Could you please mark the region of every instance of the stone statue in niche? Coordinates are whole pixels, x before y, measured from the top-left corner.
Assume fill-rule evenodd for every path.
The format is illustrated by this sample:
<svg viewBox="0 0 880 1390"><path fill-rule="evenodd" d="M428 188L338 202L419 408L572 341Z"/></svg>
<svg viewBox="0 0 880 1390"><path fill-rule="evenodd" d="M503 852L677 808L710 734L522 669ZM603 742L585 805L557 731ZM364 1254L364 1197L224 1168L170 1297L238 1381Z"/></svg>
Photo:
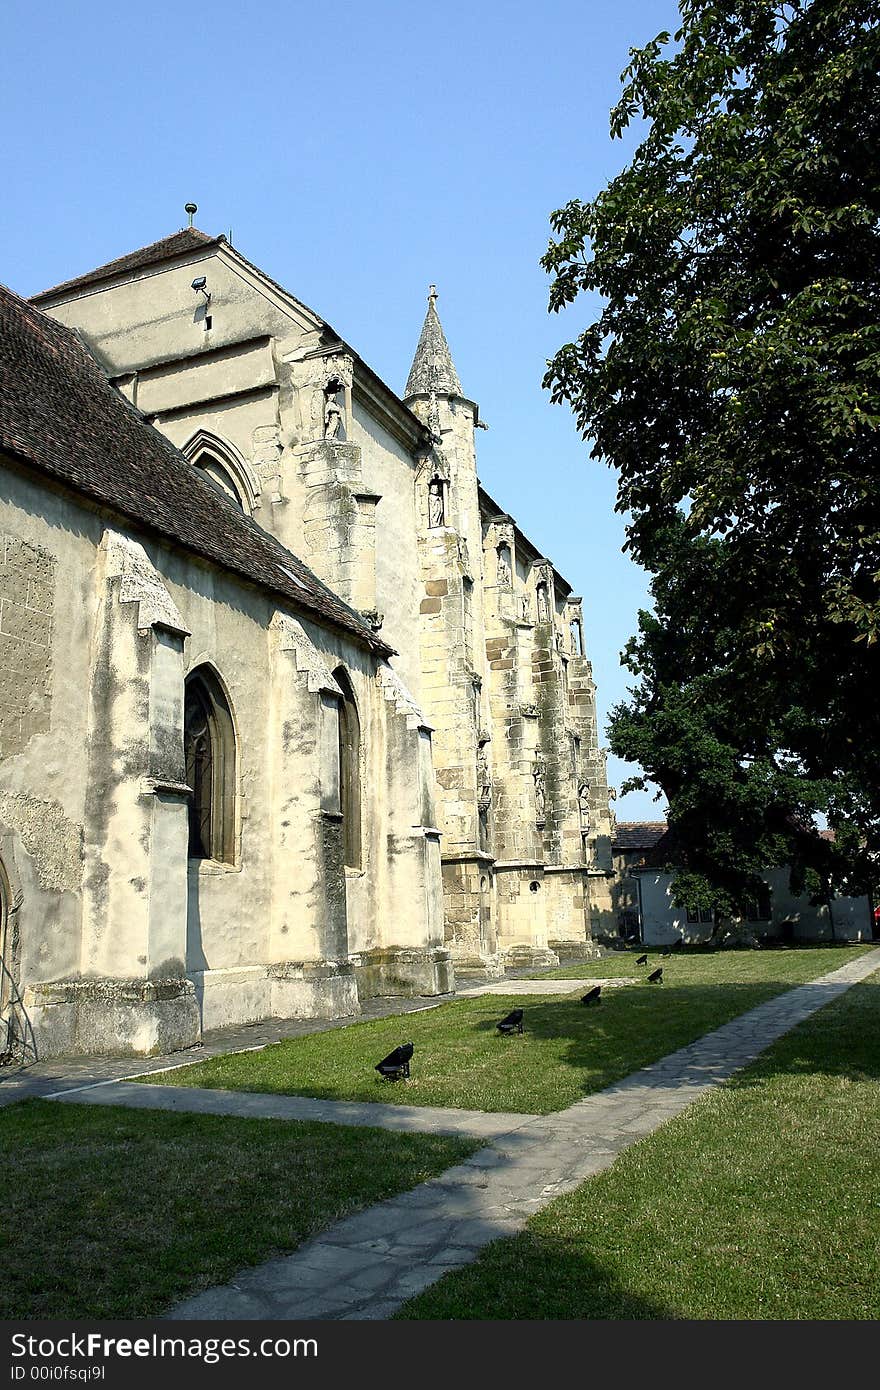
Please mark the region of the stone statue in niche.
<svg viewBox="0 0 880 1390"><path fill-rule="evenodd" d="M578 800L580 819L582 831L587 835L591 827L591 813L589 803L589 785L583 782L579 787L578 792Z"/></svg>
<svg viewBox="0 0 880 1390"><path fill-rule="evenodd" d="M544 583L540 583L537 588L537 596L538 622L545 622L549 621L549 606L547 588Z"/></svg>
<svg viewBox="0 0 880 1390"><path fill-rule="evenodd" d="M477 787L478 807L480 811L487 811L491 801L491 776L489 768L487 751L485 742L481 742L478 749L477 758Z"/></svg>
<svg viewBox="0 0 880 1390"><path fill-rule="evenodd" d="M530 622L531 618L529 598L527 594L523 594L521 600L522 621L526 622Z"/></svg>
<svg viewBox="0 0 880 1390"><path fill-rule="evenodd" d="M329 382L325 389L324 426L324 439L329 440L335 440L340 438L340 432L344 424L344 411L337 400L338 382Z"/></svg>
<svg viewBox="0 0 880 1390"><path fill-rule="evenodd" d="M542 764L536 764L533 774L535 793L535 801L536 817L539 822L543 822L545 817L546 799L545 772Z"/></svg>
<svg viewBox="0 0 880 1390"><path fill-rule="evenodd" d="M577 620L571 620L570 627L571 649L574 655L581 655L580 628Z"/></svg>
<svg viewBox="0 0 880 1390"><path fill-rule="evenodd" d="M435 478L430 481L428 492L428 513L429 527L434 528L445 526L445 508L442 482Z"/></svg>
<svg viewBox="0 0 880 1390"><path fill-rule="evenodd" d="M512 580L512 575L509 549L506 545L502 545L498 548L497 555L497 584L501 587L510 587Z"/></svg>

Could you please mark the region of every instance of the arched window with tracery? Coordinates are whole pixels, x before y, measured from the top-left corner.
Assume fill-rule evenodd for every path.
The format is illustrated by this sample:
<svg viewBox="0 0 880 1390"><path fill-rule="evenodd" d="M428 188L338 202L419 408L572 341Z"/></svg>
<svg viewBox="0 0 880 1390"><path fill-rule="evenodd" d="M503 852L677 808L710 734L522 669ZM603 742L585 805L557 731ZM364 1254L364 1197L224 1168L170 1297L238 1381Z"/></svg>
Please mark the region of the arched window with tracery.
<svg viewBox="0 0 880 1390"><path fill-rule="evenodd" d="M361 798L361 737L359 716L352 686L346 671L341 667L332 673L342 693L339 708L340 809L343 819L344 860L346 867L358 869L362 866Z"/></svg>
<svg viewBox="0 0 880 1390"><path fill-rule="evenodd" d="M185 446L183 452L195 468L208 479L248 515L252 513L258 501L258 485L251 469L233 446L204 430L199 430Z"/></svg>
<svg viewBox="0 0 880 1390"><path fill-rule="evenodd" d="M228 701L219 680L208 666L198 667L187 679L185 691L184 736L187 781L192 793L189 806L189 858L234 863L236 750L233 720Z"/></svg>

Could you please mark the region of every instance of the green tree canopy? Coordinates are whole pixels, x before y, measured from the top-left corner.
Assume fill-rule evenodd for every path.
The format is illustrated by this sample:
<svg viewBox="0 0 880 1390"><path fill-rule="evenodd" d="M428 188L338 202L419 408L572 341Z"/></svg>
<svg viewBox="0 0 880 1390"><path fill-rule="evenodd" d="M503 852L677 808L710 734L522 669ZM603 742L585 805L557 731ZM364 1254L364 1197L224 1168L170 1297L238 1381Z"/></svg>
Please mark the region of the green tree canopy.
<svg viewBox="0 0 880 1390"><path fill-rule="evenodd" d="M618 510L628 514L627 547L651 575L655 612L643 614L623 659L637 681L611 718L611 747L665 791L681 868L676 896L735 911L754 890L756 877L767 865L791 863L796 886L861 890L880 879L880 299L880 3L876 0L680 0L681 28L633 51L610 127L614 136L643 121L633 161L590 204L575 200L552 215L553 240L544 258L555 310L594 290L605 307L549 364L545 382L555 401L569 402L593 454L618 469ZM817 812L826 814L835 842L815 830Z"/></svg>

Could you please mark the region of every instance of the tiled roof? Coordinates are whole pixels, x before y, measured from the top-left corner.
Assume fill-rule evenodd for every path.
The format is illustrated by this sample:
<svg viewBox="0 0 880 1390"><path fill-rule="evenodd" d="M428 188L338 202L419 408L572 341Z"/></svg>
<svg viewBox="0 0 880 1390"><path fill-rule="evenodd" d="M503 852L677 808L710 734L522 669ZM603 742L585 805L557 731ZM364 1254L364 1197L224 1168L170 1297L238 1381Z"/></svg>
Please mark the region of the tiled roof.
<svg viewBox="0 0 880 1390"><path fill-rule="evenodd" d="M184 229L142 248L103 265L80 276L43 291L31 297L30 303L39 304L55 296L85 287L116 275L144 268L177 255L219 244L225 237L212 237L193 227Z"/></svg>
<svg viewBox="0 0 880 1390"><path fill-rule="evenodd" d="M655 847L667 831L667 824L664 820L656 822L618 822L612 843L613 850L647 850Z"/></svg>
<svg viewBox="0 0 880 1390"><path fill-rule="evenodd" d="M109 383L103 372L74 332L36 309L0 285L0 447L84 495L138 522L142 527L287 600L298 613L304 611L353 634L383 656L392 653L361 618L320 582L303 563L247 516L206 479Z"/></svg>

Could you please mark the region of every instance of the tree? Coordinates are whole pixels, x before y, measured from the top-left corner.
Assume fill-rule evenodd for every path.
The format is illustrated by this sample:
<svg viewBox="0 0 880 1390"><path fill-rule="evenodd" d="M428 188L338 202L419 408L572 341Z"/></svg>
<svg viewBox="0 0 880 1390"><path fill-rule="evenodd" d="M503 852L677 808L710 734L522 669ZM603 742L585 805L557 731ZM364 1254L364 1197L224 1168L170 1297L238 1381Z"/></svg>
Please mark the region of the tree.
<svg viewBox="0 0 880 1390"><path fill-rule="evenodd" d="M794 888L861 891L880 880L880 85L879 0L680 0L681 27L632 52L610 128L616 137L637 120L645 122L632 163L589 204L576 200L552 215L553 239L542 263L551 276L551 310L594 290L604 306L582 334L549 361L545 381L554 401L569 402L593 455L618 469L617 510L628 514L627 549L651 573L655 613L643 612L623 659L637 682L610 718L611 749L640 767L665 793L680 865L675 896L732 911L742 908L766 865L792 864ZM816 830L817 812L827 816L834 842Z"/></svg>

